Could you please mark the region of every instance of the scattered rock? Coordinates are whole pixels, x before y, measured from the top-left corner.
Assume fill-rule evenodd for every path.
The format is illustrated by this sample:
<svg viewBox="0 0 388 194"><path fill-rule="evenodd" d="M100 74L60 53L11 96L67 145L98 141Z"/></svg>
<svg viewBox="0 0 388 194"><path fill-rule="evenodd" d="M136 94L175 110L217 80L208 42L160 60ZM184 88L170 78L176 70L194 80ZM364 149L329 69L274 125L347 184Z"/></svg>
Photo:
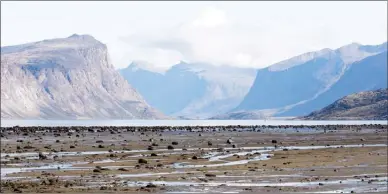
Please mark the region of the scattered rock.
<svg viewBox="0 0 388 194"><path fill-rule="evenodd" d="M120 168L117 170L122 171L130 171L128 169L124 168Z"/></svg>
<svg viewBox="0 0 388 194"><path fill-rule="evenodd" d="M216 175L214 174L206 173L205 176L208 177L216 177Z"/></svg>
<svg viewBox="0 0 388 194"><path fill-rule="evenodd" d="M39 152L38 156L40 160L44 160L47 159L47 155L46 157L42 152Z"/></svg>
<svg viewBox="0 0 388 194"><path fill-rule="evenodd" d="M149 188L154 188L158 187L154 184L150 183L149 184L148 183L146 187Z"/></svg>
<svg viewBox="0 0 388 194"><path fill-rule="evenodd" d="M145 159L142 159L142 158L138 160L138 163L141 164L147 164L149 162Z"/></svg>
<svg viewBox="0 0 388 194"><path fill-rule="evenodd" d="M93 172L97 173L101 173L101 170L99 169L94 169Z"/></svg>

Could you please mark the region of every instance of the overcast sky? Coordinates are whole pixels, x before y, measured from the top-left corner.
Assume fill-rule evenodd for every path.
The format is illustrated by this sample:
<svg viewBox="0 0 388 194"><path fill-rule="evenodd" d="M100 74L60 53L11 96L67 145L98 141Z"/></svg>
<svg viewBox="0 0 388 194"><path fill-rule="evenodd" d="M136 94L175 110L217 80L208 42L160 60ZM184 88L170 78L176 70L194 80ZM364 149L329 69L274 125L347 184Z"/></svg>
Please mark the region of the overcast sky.
<svg viewBox="0 0 388 194"><path fill-rule="evenodd" d="M79 2L75 1L63 2L8 2L1 2L1 46L20 44L28 42L54 38L67 37L75 33L80 34L89 34L107 45L112 61L117 68L126 67L132 60L140 60L147 61L159 67L167 67L175 64L179 61L195 62L199 61L212 63L216 65L225 64L244 67L264 67L302 53L325 48L336 48L349 43L356 42L363 44L379 44L387 41L387 2L254 2L110 2L106 1L98 2Z"/></svg>

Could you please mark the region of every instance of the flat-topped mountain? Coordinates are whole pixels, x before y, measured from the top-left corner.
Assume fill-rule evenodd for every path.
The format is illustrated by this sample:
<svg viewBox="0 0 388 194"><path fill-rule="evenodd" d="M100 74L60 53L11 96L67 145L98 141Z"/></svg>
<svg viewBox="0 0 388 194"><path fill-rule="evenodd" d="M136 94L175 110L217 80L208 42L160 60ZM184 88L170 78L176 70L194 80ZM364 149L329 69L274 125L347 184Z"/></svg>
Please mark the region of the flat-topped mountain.
<svg viewBox="0 0 388 194"><path fill-rule="evenodd" d="M137 91L128 84L114 68L109 59L106 46L89 35L74 35L67 38L52 39L15 46L1 47L1 118L46 119L74 119L79 118L108 119L152 119L165 118L161 113L149 106Z"/></svg>

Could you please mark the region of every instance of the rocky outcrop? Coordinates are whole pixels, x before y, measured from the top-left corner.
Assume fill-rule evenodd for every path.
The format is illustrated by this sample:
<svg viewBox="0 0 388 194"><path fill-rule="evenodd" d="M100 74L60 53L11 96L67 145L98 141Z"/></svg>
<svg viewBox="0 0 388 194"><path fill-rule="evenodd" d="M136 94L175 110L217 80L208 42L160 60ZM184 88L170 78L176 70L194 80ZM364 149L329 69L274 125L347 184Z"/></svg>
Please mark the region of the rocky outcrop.
<svg viewBox="0 0 388 194"><path fill-rule="evenodd" d="M107 47L89 35L74 35L67 38L54 39L15 46L1 47L1 118L46 119L77 119L82 118L105 119L152 119L165 118L162 114L149 106L145 101L121 76L113 67L108 57Z"/></svg>
<svg viewBox="0 0 388 194"><path fill-rule="evenodd" d="M363 92L352 94L340 99L336 101L330 105L318 111L316 111L301 119L326 120L388 120L388 89L379 89L379 90Z"/></svg>

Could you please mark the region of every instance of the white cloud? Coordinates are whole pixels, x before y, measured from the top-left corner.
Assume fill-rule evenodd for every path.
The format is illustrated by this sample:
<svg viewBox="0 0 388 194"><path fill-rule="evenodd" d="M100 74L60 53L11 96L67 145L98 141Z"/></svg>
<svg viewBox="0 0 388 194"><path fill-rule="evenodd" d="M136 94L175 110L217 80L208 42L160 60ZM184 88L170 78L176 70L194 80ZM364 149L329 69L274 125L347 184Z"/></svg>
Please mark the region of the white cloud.
<svg viewBox="0 0 388 194"><path fill-rule="evenodd" d="M216 27L225 24L227 21L226 15L224 11L211 7L206 7L202 12L199 17L192 22L193 27Z"/></svg>
<svg viewBox="0 0 388 194"><path fill-rule="evenodd" d="M163 66L172 65L171 61L176 61L179 55L182 60L193 62L208 62L217 65L225 64L245 66L250 66L254 56L260 53L255 51L255 47L252 41L256 34L244 30L238 29L237 24L227 19L227 14L223 10L212 7L207 7L195 18L165 31L142 32L128 36L122 39L130 46L134 47L139 50L147 50L147 56L141 56L137 55L138 60L147 60L154 64ZM166 55L168 52L171 58L170 61L168 56L164 57L163 61L160 61L161 57L156 58L150 54L154 50L164 50Z"/></svg>
<svg viewBox="0 0 388 194"><path fill-rule="evenodd" d="M133 60L145 60L160 66L170 66L175 63L171 63L180 59L190 62L206 62L218 65L226 64L230 65L246 67L264 67L272 64L289 57L309 51L299 45L300 42L304 42L311 46L316 45L321 45L318 36L327 36L324 26L319 26L311 24L289 24L287 20L272 22L269 20L259 21L255 24L241 22L229 17L226 11L212 7L207 7L200 12L198 17L187 21L170 29L160 30L150 30L128 36L122 39L132 48L133 54L126 54L134 57ZM319 49L321 48L309 48L307 49ZM142 56L143 52L148 54ZM162 52L165 56L160 56Z"/></svg>
<svg viewBox="0 0 388 194"><path fill-rule="evenodd" d="M358 42L364 44L378 44L386 41L387 27L387 2L333 2L265 2L261 1L241 2L149 2L122 1L80 2L76 1L48 2L8 2L2 2L1 11L1 46L19 44L46 39L70 36L72 34L89 34L107 45L113 64L117 67L125 67L133 60L147 61L158 66L168 67L182 60L190 62L201 61L212 63L217 65L228 64L237 66L264 67L299 54L324 48L336 48L352 42Z"/></svg>
<svg viewBox="0 0 388 194"><path fill-rule="evenodd" d="M252 64L252 56L248 54L242 53L238 53L235 58L235 62L234 63L243 65L244 66L250 66L248 65Z"/></svg>

